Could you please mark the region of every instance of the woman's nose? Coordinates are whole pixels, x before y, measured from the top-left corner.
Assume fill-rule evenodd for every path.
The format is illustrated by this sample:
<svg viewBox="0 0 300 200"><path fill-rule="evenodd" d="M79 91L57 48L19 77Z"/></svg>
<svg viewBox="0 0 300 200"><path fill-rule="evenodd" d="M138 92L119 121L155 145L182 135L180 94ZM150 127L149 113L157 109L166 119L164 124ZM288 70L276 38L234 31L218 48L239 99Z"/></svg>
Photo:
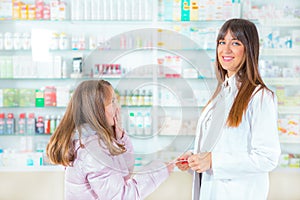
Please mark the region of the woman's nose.
<svg viewBox="0 0 300 200"><path fill-rule="evenodd" d="M231 51L231 46L229 44L225 44L227 45L224 45L224 52L227 53L227 52L230 53Z"/></svg>

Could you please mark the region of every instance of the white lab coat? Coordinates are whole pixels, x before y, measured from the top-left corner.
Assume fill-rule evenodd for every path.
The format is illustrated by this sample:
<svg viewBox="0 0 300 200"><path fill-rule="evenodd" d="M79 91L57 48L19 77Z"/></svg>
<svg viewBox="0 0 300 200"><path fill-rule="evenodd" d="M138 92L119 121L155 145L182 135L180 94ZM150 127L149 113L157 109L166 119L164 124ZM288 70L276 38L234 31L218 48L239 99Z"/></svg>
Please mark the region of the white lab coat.
<svg viewBox="0 0 300 200"><path fill-rule="evenodd" d="M269 172L276 168L281 153L277 125L277 100L275 95L273 96L271 92L266 90L261 90L252 97L249 103L246 113L243 117L241 124L237 128L228 127L224 125L219 132L218 137L211 137L207 134L209 126L217 122L212 121L211 117L214 101L204 110L199 119L196 136L194 153L208 151L212 151L212 169L203 173L200 192L199 195L199 174L194 171L193 196L193 200L263 200L267 198L269 187ZM225 88L223 83L223 87L225 94L225 118L227 119L228 114L238 90L235 75L227 79L229 85ZM205 144L210 144L210 147L202 149Z"/></svg>

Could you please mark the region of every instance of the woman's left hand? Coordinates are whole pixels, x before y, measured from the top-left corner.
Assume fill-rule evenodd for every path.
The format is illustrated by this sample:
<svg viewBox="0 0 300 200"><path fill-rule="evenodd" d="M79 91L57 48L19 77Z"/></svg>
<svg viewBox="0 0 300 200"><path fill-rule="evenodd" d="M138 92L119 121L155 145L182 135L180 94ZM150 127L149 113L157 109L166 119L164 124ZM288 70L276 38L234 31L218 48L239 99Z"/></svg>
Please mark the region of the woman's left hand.
<svg viewBox="0 0 300 200"><path fill-rule="evenodd" d="M210 169L212 164L211 152L207 152L203 153L200 153L192 155L188 158L189 167L193 170L197 172L197 173L201 173Z"/></svg>

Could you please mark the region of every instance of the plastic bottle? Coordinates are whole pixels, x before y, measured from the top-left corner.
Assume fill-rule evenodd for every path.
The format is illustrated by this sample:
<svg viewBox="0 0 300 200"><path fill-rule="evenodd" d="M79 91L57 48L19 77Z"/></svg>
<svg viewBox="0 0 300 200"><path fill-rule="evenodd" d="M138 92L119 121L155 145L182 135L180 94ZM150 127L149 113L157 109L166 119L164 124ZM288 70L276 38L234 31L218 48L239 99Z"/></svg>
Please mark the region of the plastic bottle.
<svg viewBox="0 0 300 200"><path fill-rule="evenodd" d="M4 166L3 157L3 150L4 149L0 148L0 167L3 167Z"/></svg>
<svg viewBox="0 0 300 200"><path fill-rule="evenodd" d="M150 89L147 94L144 98L145 105L147 106L151 106L153 102L152 102L153 100L152 96L152 92Z"/></svg>
<svg viewBox="0 0 300 200"><path fill-rule="evenodd" d="M62 77L60 78L68 78L68 73L66 61L63 61L62 66Z"/></svg>
<svg viewBox="0 0 300 200"><path fill-rule="evenodd" d="M61 120L61 116L59 114L56 119L56 128L57 128Z"/></svg>
<svg viewBox="0 0 300 200"><path fill-rule="evenodd" d="M132 110L129 114L129 118L128 129L129 134L133 135L136 134L135 119L136 121L135 116L135 115L133 111Z"/></svg>
<svg viewBox="0 0 300 200"><path fill-rule="evenodd" d="M59 39L57 40L59 40L58 44L59 44L58 46L60 50L64 50L68 49L69 45L69 43L67 35L65 32L63 32L59 34Z"/></svg>
<svg viewBox="0 0 300 200"><path fill-rule="evenodd" d="M44 133L46 134L50 134L51 133L50 128L50 116L48 115L45 116L44 125Z"/></svg>
<svg viewBox="0 0 300 200"><path fill-rule="evenodd" d="M17 134L25 134L26 130L26 114L24 113L20 113L19 117L18 122Z"/></svg>
<svg viewBox="0 0 300 200"><path fill-rule="evenodd" d="M56 119L55 115L51 115L50 120L50 132L51 134L54 133L54 132L56 128Z"/></svg>
<svg viewBox="0 0 300 200"><path fill-rule="evenodd" d="M44 120L42 116L39 116L37 121L36 122L36 134L44 134Z"/></svg>
<svg viewBox="0 0 300 200"><path fill-rule="evenodd" d="M141 112L137 112L136 123L136 135L143 135L144 133L144 129L143 131L144 127L144 120Z"/></svg>
<svg viewBox="0 0 300 200"><path fill-rule="evenodd" d="M144 106L145 104L145 99L146 91L144 90L142 90L142 92L139 98L139 104L140 106Z"/></svg>
<svg viewBox="0 0 300 200"><path fill-rule="evenodd" d="M147 112L144 117L144 135L151 135L152 133L152 120L149 112Z"/></svg>
<svg viewBox="0 0 300 200"><path fill-rule="evenodd" d="M6 130L7 134L8 134L10 135L15 133L15 123L14 114L12 113L8 113L7 119L6 122Z"/></svg>
<svg viewBox="0 0 300 200"><path fill-rule="evenodd" d="M5 113L0 113L0 135L6 134L5 119Z"/></svg>
<svg viewBox="0 0 300 200"><path fill-rule="evenodd" d="M52 35L51 40L51 44L50 49L53 50L58 50L59 48L59 33L53 32Z"/></svg>
<svg viewBox="0 0 300 200"><path fill-rule="evenodd" d="M4 49L7 50L12 50L13 46L13 40L12 33L8 32L5 32L4 35Z"/></svg>
<svg viewBox="0 0 300 200"><path fill-rule="evenodd" d="M29 135L33 135L35 132L35 128L36 124L35 115L34 113L29 113L27 120L26 133Z"/></svg>
<svg viewBox="0 0 300 200"><path fill-rule="evenodd" d="M3 35L4 34L0 33L0 50L3 50L4 46Z"/></svg>

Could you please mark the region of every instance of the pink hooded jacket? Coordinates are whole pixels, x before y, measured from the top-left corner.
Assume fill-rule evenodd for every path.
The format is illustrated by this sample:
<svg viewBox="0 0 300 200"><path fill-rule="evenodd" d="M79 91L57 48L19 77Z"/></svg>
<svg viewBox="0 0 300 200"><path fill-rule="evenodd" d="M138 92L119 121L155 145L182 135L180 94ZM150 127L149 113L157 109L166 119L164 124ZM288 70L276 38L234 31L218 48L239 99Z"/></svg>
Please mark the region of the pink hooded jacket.
<svg viewBox="0 0 300 200"><path fill-rule="evenodd" d="M82 135L82 142L85 146L85 148L80 148L78 139L75 140L75 144L77 155L72 167L67 167L65 174L65 200L138 200L143 199L155 190L162 182L166 180L169 174L165 164L161 162L153 162L147 166L141 171L135 174L131 178L134 164L134 159L133 148L129 137L125 134L121 140L125 145L127 150L125 153L115 156L111 155L104 145L99 145L98 137L94 131L85 126Z"/></svg>

